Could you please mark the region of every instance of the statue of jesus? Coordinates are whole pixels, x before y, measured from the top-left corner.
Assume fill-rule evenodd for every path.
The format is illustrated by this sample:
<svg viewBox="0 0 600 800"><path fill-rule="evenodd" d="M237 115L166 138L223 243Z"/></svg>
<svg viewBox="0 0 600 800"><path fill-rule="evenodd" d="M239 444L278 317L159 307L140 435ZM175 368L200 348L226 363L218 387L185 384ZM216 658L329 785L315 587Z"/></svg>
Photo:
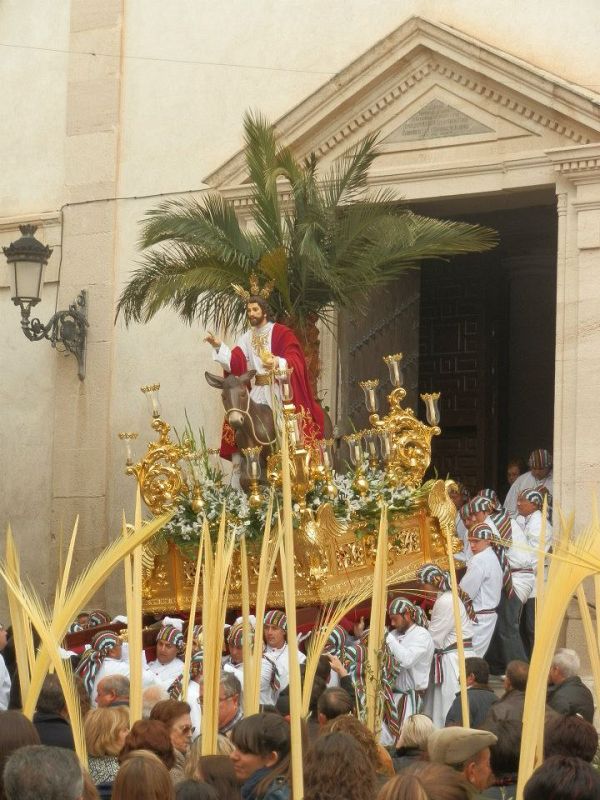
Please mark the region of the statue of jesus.
<svg viewBox="0 0 600 800"><path fill-rule="evenodd" d="M226 374L242 375L249 370L256 370L250 394L253 401L273 406L273 395L278 396L279 387L272 379L272 372L279 369L294 368L290 379L296 411L302 413L304 441L308 445L323 437L324 423L324 411L313 396L303 351L297 338L290 328L282 324L269 321L270 311L264 296L254 294L245 298L247 317L250 327L240 338L232 350L211 332L203 339L213 347L213 359L222 366ZM232 431L225 422L220 453L223 458L232 459L235 467L240 458L235 445Z"/></svg>

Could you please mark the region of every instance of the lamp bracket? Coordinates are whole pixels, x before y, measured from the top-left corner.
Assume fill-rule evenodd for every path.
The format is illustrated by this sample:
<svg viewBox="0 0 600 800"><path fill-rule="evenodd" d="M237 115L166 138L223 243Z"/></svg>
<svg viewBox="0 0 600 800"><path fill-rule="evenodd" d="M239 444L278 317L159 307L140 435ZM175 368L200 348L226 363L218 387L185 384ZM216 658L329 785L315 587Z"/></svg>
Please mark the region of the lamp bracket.
<svg viewBox="0 0 600 800"><path fill-rule="evenodd" d="M89 324L87 320L87 292L83 289L72 304L65 310L57 311L45 325L37 318L30 319L31 303L21 303L21 326L24 334L31 341L49 340L53 348L59 343L63 344L67 351L76 357L78 365L78 374L81 381L85 379L85 360L87 328Z"/></svg>

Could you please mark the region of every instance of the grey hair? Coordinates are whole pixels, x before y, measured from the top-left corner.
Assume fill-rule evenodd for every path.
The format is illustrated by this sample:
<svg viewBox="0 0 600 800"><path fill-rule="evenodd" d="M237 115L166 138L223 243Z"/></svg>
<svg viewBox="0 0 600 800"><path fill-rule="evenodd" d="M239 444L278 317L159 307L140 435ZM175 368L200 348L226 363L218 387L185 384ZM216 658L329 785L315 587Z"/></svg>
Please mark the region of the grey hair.
<svg viewBox="0 0 600 800"><path fill-rule="evenodd" d="M159 702L170 699L169 693L162 687L158 685L152 685L143 690L142 697L142 719L150 719L150 715L155 705Z"/></svg>
<svg viewBox="0 0 600 800"><path fill-rule="evenodd" d="M417 748L424 751L427 749L427 742L429 737L436 728L430 718L422 714L415 714L407 718L402 727L397 746L408 748Z"/></svg>
<svg viewBox="0 0 600 800"><path fill-rule="evenodd" d="M130 692L130 682L127 676L118 674L115 674L103 677L99 683L105 692L113 692L120 697L128 697Z"/></svg>
<svg viewBox="0 0 600 800"><path fill-rule="evenodd" d="M241 696L242 688L240 681L233 673L226 671L222 671L220 677L220 684L224 689L227 696L235 696L233 695Z"/></svg>
<svg viewBox="0 0 600 800"><path fill-rule="evenodd" d="M575 650L565 648L561 648L556 651L552 661L552 666L556 667L565 678L569 678L578 674L580 667L580 659Z"/></svg>
<svg viewBox="0 0 600 800"><path fill-rule="evenodd" d="M8 760L3 774L4 790L7 800L80 800L83 793L83 775L81 766L74 752L65 748L53 747L41 745L23 747L14 752Z"/></svg>

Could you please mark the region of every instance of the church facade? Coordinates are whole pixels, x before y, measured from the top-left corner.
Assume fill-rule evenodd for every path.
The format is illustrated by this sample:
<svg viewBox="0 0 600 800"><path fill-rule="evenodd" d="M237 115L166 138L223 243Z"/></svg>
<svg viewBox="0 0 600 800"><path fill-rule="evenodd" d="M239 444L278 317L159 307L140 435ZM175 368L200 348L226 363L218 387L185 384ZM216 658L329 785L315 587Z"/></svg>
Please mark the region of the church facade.
<svg viewBox="0 0 600 800"><path fill-rule="evenodd" d="M165 198L216 190L233 202L242 219L250 219L249 194L240 146L241 116L246 107L261 108L300 157L315 151L326 167L367 133L377 132L382 148L370 178L373 187L391 188L416 211L489 223L512 243L484 264L489 280L481 278L473 261L459 266L447 293L480 280L483 294L471 297L468 315L460 303L428 323L427 284L409 275L382 314L367 316L359 335L341 318L338 342L324 333L322 390L339 416L349 414L350 383L373 375L354 374L346 353L384 354L391 348L405 351L414 389L441 389L445 396L469 398L470 406L447 402L444 412L449 434L440 463L492 480L500 463L520 444L552 447L555 461L555 503L587 522L598 473L600 351L600 97L598 52L585 30L594 30L595 4L586 2L587 28L560 4L534 2L512 13L497 3L427 3L350 2L282 8L259 2L253 6L184 3L180 16L158 3L94 0L63 0L54 16L30 3L37 22L27 32L11 6L0 10L14 47L7 85L14 106L13 131L4 141L7 170L0 233L4 247L18 237L18 224L38 224L38 237L53 248L38 316L66 307L82 288L88 292L90 321L85 382L78 381L74 360L53 352L46 343L30 344L19 331L18 311L11 304L5 262L0 267L3 386L2 524L10 520L24 553L24 567L51 590L59 558L61 525L67 532L80 514L79 559L84 563L119 532L122 508L132 517L133 483L125 474L118 432L139 430L138 457L153 436L139 385L160 382L164 418L181 429L186 410L194 426L205 428L209 445L217 442L221 412L217 394L205 384L203 374L213 364L201 330L190 330L165 311L148 325L125 328L114 316L115 302L137 259L138 220ZM498 326L484 297L494 279L511 302L498 307ZM475 358L470 343L476 334L481 342L500 337L513 343ZM578 24L580 47L576 55L566 32ZM512 429L502 425L508 416L517 420ZM471 443L456 455L456 441ZM495 468L484 460L493 450ZM510 350L511 365L499 364ZM304 18L313 9L313 26Z"/></svg>

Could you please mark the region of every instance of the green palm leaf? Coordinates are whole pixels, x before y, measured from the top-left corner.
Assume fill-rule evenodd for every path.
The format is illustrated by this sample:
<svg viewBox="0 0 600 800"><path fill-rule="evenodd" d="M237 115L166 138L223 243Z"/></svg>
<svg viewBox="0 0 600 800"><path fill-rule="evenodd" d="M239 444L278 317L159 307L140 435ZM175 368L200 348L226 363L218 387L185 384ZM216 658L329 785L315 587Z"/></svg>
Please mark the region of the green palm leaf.
<svg viewBox="0 0 600 800"><path fill-rule="evenodd" d="M371 134L337 159L324 175L319 174L317 157L313 154L301 163L278 138L272 125L258 113L248 113L244 120L245 154L251 184L253 225L248 229L241 226L232 204L216 194L167 201L145 213L139 245L145 254L118 299L117 316L122 313L126 324L148 321L163 308L170 307L185 321L237 331L245 321L245 305L233 291L232 284L248 285L251 272L275 281L271 302L276 317L291 319L301 329L309 319L318 318L329 325L332 308L364 306L371 290L396 280L404 270L416 267L424 259L446 259L454 255L488 250L497 244L497 234L489 228L420 216L406 209L394 192L370 190L367 176L378 154L377 137Z"/></svg>

